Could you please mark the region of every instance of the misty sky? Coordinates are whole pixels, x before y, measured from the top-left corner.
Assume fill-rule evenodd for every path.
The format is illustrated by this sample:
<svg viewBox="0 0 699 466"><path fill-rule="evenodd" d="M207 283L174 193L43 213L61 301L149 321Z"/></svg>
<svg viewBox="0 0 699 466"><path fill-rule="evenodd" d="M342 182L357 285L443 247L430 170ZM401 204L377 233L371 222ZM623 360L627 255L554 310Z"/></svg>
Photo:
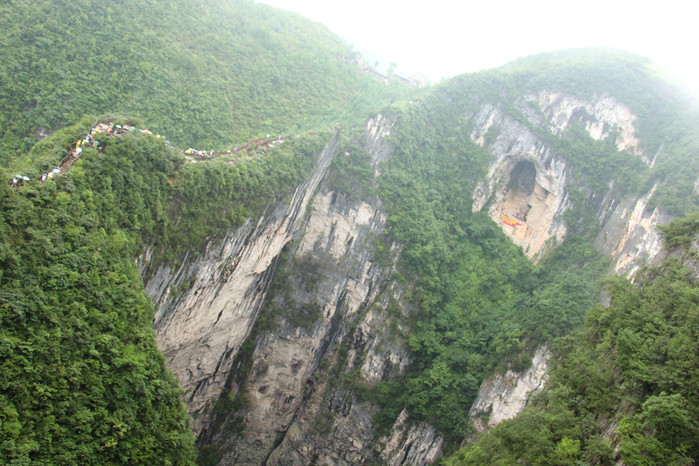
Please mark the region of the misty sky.
<svg viewBox="0 0 699 466"><path fill-rule="evenodd" d="M323 23L346 39L372 63L377 60L385 67L394 61L403 72L420 72L436 82L443 77L495 67L519 57L557 49L579 47L613 47L651 58L672 72L699 97L699 16L699 7L694 1L600 0L573 1L557 0L489 0L458 2L454 0L435 0L414 2L403 0L361 0L343 1L321 0L256 0L284 9L298 12L308 18Z"/></svg>

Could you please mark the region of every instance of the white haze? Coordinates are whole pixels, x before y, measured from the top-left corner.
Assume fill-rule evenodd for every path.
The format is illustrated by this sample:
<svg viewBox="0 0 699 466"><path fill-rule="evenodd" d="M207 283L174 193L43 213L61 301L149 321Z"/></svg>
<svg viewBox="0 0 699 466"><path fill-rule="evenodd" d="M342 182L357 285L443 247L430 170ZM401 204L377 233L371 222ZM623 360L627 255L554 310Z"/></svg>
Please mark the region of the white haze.
<svg viewBox="0 0 699 466"><path fill-rule="evenodd" d="M696 24L699 6L689 1L637 1L593 0L574 2L555 0L482 0L478 3L441 0L414 2L402 0L356 0L343 2L328 0L261 0L265 4L292 11L324 24L347 40L373 64L378 61L381 70L394 61L402 72L420 72L433 82L465 72L472 72L499 66L519 57L557 49L587 47L612 47L650 58L671 73L695 95L699 97L699 61L696 56L699 43L699 28Z"/></svg>

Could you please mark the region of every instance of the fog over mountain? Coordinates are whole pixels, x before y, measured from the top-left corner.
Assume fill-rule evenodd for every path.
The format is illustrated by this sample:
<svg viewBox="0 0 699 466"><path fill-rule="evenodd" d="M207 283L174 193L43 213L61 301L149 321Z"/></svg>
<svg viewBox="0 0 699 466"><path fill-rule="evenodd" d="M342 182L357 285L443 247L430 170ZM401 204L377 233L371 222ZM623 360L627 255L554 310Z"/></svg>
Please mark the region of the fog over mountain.
<svg viewBox="0 0 699 466"><path fill-rule="evenodd" d="M583 4L563 4L546 0L523 3L512 1L459 4L442 0L428 3L409 3L393 1L372 2L364 0L347 4L314 0L265 0L264 3L301 14L324 24L347 40L373 63L377 62L383 71L394 61L403 72L418 72L427 76L434 82L463 73L480 71L500 66L519 57L568 48L605 47L619 49L649 58L662 65L670 75L699 98L699 66L694 59L694 44L699 43L699 34L691 19L699 12L696 6L675 0L661 4L641 3L624 0L611 2L596 0Z"/></svg>

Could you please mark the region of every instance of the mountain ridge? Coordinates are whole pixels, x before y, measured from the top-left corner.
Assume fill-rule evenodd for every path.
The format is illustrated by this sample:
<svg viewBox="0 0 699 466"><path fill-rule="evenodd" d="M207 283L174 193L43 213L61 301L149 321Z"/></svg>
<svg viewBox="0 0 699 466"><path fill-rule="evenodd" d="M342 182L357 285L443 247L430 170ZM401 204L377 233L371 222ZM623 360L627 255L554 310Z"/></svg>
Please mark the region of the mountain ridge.
<svg viewBox="0 0 699 466"><path fill-rule="evenodd" d="M60 30L52 20L32 26L36 35L8 26L4 31L37 61L4 61L2 106L16 111L3 121L3 175L8 181L18 169L34 180L18 188L2 186L0 327L2 331L2 395L2 454L8 462L164 460L169 444L173 462L192 463L193 441L169 366L183 388L202 463L431 462L455 450L471 432L470 407L489 377L508 370L524 371L540 346L573 341L570 332L597 332L585 323L612 312L599 307L600 277L613 268L628 274L660 254L658 224L697 209L696 113L645 71L649 63L633 55L594 51L557 52L520 60L495 70L460 76L426 89L413 90L373 80L334 55L348 50L322 32L302 38L306 21L250 2L197 2L204 24L210 24L215 13L229 7L242 23L208 31L176 29L179 42L163 48L156 18L144 35L114 40L91 66L139 71L119 96L101 97L99 85L83 96L81 88L99 75L57 67L48 76L65 76L49 88L42 73L25 85L17 84L34 63L41 70ZM655 435L645 413L669 407L687 411L693 394L652 392L649 405L642 396L617 438L617 459L680 445L690 457L696 446ZM89 115L73 126L57 129L83 111L128 113L134 110L143 118L114 117L114 122L139 128L116 137L97 135L70 169L43 183L35 180L59 163L99 120ZM205 84L213 68L231 52L215 45L235 36L251 41L275 69L250 67L249 78ZM251 157L230 154L206 161L174 149L144 128L173 136L174 145L224 149L267 133L285 133L290 125L298 136ZM193 108L148 92L172 85L156 57L179 58L190 82L212 85ZM134 1L121 11L102 4L85 16L82 2L70 2L71 34L93 47L103 44L80 25L113 22L139 5ZM585 459L593 446L569 431L547 443L551 457ZM25 8L29 18L43 17L55 2L15 3L4 8ZM92 102L54 114L62 94ZM220 128L237 112L251 119L228 134ZM36 138L29 133L54 131L23 156L16 157ZM306 40L314 47L285 58L286 49ZM124 46L149 43L157 48L124 55ZM181 44L198 49L189 68ZM134 17L140 22L156 4L148 1ZM245 108L237 109L226 93L238 95ZM191 111L198 116L188 125L181 115ZM164 10L181 21L174 3ZM303 105L297 113L287 104L297 99ZM697 288L688 281L687 302ZM618 280L621 295L633 294Z"/></svg>

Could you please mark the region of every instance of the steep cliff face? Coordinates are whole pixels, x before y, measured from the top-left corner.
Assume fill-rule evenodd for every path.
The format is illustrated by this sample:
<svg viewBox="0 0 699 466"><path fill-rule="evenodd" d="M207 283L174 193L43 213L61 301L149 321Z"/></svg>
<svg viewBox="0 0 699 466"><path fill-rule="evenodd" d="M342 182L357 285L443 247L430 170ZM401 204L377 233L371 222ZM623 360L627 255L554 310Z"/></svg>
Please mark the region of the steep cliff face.
<svg viewBox="0 0 699 466"><path fill-rule="evenodd" d="M614 271L630 278L645 264L652 261L662 250L661 238L656 226L668 223L673 217L658 208L648 211L647 205L656 188L655 186L652 191L636 199L617 201L609 196L602 202L603 207L600 211L600 232L594 244L602 253L612 258Z"/></svg>
<svg viewBox="0 0 699 466"><path fill-rule="evenodd" d="M573 124L581 124L593 139L598 140L615 137L614 143L619 151L626 151L630 157L639 156L651 167L659 154L649 158L642 151L634 129L635 115L624 105L611 97L601 97L589 103L557 92L542 92L519 101L518 108L527 119L526 123L516 120L498 107L486 103L473 118L474 126L471 137L474 142L487 148L495 157L487 176L475 189L473 210L478 211L487 206L489 215L515 243L521 246L528 257L537 261L549 240L562 241L567 233L562 214L571 206L568 197L568 185L572 177L566 163L535 129L542 129L555 136ZM660 254L662 248L660 235L655 227L670 221L672 217L658 208L646 209L656 187L641 196L619 199L609 191L602 200L590 206L596 211L599 233L593 244L601 253L611 258L613 271L629 277ZM541 348L534 355L532 369L523 373L507 372L506 376L496 375L484 381L471 411L471 417L477 431L484 431L517 414L527 404L528 394L536 392L545 384L548 353Z"/></svg>
<svg viewBox="0 0 699 466"><path fill-rule="evenodd" d="M474 193L473 211L479 211L488 204L488 214L499 224L514 243L522 247L529 258L536 258L541 253L546 242L552 238L561 239L567 234L561 215L566 208L566 163L522 122L517 121L497 107L486 103L474 117L475 127L471 134L472 141L487 148L495 157L489 169L487 177L479 184ZM488 144L485 137L490 134L498 135Z"/></svg>
<svg viewBox="0 0 699 466"><path fill-rule="evenodd" d="M185 392L185 399L201 446L214 446L223 464L307 464L313 461L337 464L355 464L373 460L419 464L431 461L439 454L442 441L431 426L407 424L405 412L385 437L377 440L372 420L377 408L357 394L351 383L353 377L372 384L403 372L409 362L408 353L395 335L406 331L398 316L387 316L384 310L389 298L401 300L403 291L386 280L396 264L378 262L373 258L375 240L385 227L386 216L377 197L369 202L335 191L322 180L333 157L347 156L337 152L340 138L336 135L319 155L318 167L309 180L297 188L289 203L277 206L253 224L249 222L220 241L210 243L199 257L188 256L176 270L164 265L149 279L146 289L158 307L155 323L159 344ZM387 140L393 123L380 115L368 121L360 142L377 176L395 147ZM252 352L246 363L240 359L240 349L261 315L267 324L263 332L255 333ZM214 406L224 406L226 397L245 399L245 419ZM243 433L235 433L238 425L244 425Z"/></svg>
<svg viewBox="0 0 699 466"><path fill-rule="evenodd" d="M535 96L530 96L527 100L535 104L549 123L550 130L555 134L559 134L571 125L575 123L583 125L588 134L595 140L604 140L616 133L617 135L614 142L619 151L627 150L636 155L641 155L648 165L652 163L639 149L639 141L635 135L634 122L637 118L626 105L609 96L602 96L591 102L572 97L556 91L544 91Z"/></svg>
<svg viewBox="0 0 699 466"><path fill-rule="evenodd" d="M243 390L249 404L245 418L245 436L228 440L232 445L223 462L239 462L245 464L263 463L287 437L287 432L291 429L290 442L295 433L306 436L308 425L301 427L303 410L325 381L312 378L322 361L326 361L334 347L347 335L349 322L355 322L364 304L376 295L382 269L372 263L370 256L372 236L383 228L385 219L377 207L364 203L354 204L322 188L311 204L309 217L286 261L281 261L277 279L280 284L279 291L267 306L275 327L256 341L250 371L244 386L236 387L236 391ZM350 400L342 400L343 405L351 405Z"/></svg>
<svg viewBox="0 0 699 466"><path fill-rule="evenodd" d="M208 435L207 443L218 446L222 454L221 463L259 464L358 464L374 461L393 463L422 464L435 459L443 442L430 425L407 425L405 413L385 438L377 440L372 419L377 409L354 389L354 381L372 384L403 372L409 361L408 354L389 328L400 330L399 316L386 316L384 309L387 297L401 293L386 281L395 264L378 262L373 258L375 238L385 229L386 217L377 198L370 202L350 198L322 184L310 207L308 217L284 261L279 264L276 293L269 301L265 311L275 327L256 340L247 380L230 388L247 398L244 435L232 436L222 433L233 419L225 414L221 427ZM384 138L390 134L390 122L380 116L367 123L363 150L369 155L376 174L380 171L379 161L389 158L394 146Z"/></svg>
<svg viewBox="0 0 699 466"><path fill-rule="evenodd" d="M526 404L530 397L543 389L548 379L547 370L550 353L547 346L543 346L536 350L530 369L520 373L509 370L503 375L499 374L483 382L480 388L478 397L474 402L469 414L476 432L481 433L495 426L505 420L515 417Z"/></svg>
<svg viewBox="0 0 699 466"><path fill-rule="evenodd" d="M171 369L184 389L184 397L194 421L194 428L198 431L206 420L213 402L219 396L231 370L231 362L255 321L269 284L270 265L303 222L305 210L337 150L338 136L330 140L319 156L317 168L307 181L297 188L288 204L280 205L258 220L256 224L248 223L219 241L210 242L201 256L192 258L189 254L176 271L164 264L146 284L146 290L157 306L154 325L159 346L168 360ZM181 294L174 293L175 287L184 290Z"/></svg>
<svg viewBox="0 0 699 466"><path fill-rule="evenodd" d="M550 240L560 241L568 234L562 215L570 206L568 185L575 180L561 153L557 154L546 138L545 134L558 135L574 124L581 125L594 140L604 140L614 136L614 143L619 151L626 151L629 157L641 157L647 165L654 166L658 152L652 158L642 152L634 127L636 117L627 106L609 96L602 96L592 101L584 101L559 92L547 91L525 97L515 105L526 121L518 120L497 106L486 104L471 118L474 126L470 138L495 156L485 180L481 181L474 192L473 211L479 211L487 206L488 212L515 244L521 245L526 255L536 261ZM671 217L658 208L648 213L647 206L654 190L636 197L618 199L609 191L602 201L591 207L596 210L600 229L595 245L602 253L612 258L614 271L629 276L660 251L660 239L654 225L668 223Z"/></svg>

